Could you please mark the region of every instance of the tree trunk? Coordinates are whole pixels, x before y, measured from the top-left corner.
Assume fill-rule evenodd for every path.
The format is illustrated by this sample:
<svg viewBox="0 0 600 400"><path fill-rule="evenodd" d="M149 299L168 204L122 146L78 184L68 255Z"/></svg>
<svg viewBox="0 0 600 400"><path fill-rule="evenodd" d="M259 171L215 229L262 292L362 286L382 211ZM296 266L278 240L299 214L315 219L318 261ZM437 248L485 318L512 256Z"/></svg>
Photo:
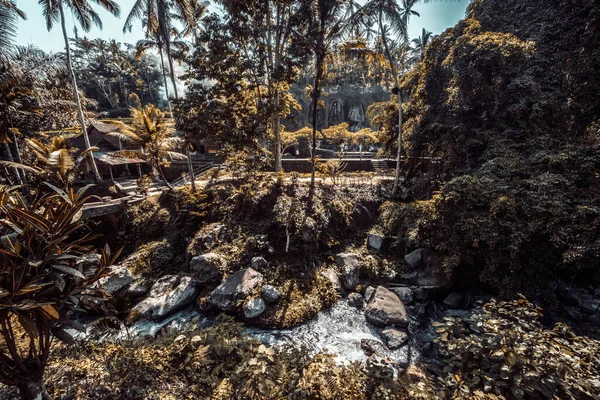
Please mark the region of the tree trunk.
<svg viewBox="0 0 600 400"><path fill-rule="evenodd" d="M22 400L52 400L46 389L43 381L31 381L26 384L19 387L20 392Z"/></svg>
<svg viewBox="0 0 600 400"><path fill-rule="evenodd" d="M385 31L383 25L383 13L380 9L379 16L379 22L380 32L386 55L390 64L395 85L397 91L399 112L398 142L398 149L396 165L395 177L392 195L394 196L397 194L399 187L399 182L401 166L402 140L402 97L400 91L398 78L393 58L390 51L385 34Z"/></svg>
<svg viewBox="0 0 600 400"><path fill-rule="evenodd" d="M161 70L162 72L165 89L165 93L171 118L173 118L172 108L170 102L168 88L167 83L167 79L165 70L164 65L164 60L162 51L162 47L159 47L159 51L161 63Z"/></svg>
<svg viewBox="0 0 600 400"><path fill-rule="evenodd" d="M398 98L399 120L399 128L397 146L398 150L395 175L394 184L392 195L394 196L398 193L400 176L401 168L401 162L402 140L402 122L403 118L402 103L402 99L401 92L399 86L397 86L398 90Z"/></svg>
<svg viewBox="0 0 600 400"><path fill-rule="evenodd" d="M186 153L190 179L191 183L191 192L194 193L196 192L195 177L192 160L191 159L189 148L189 143L186 142L185 147L185 151Z"/></svg>
<svg viewBox="0 0 600 400"><path fill-rule="evenodd" d="M316 71L312 98L313 96L313 124L312 141L311 164L311 179L309 191L309 204L311 204L315 189L315 180L316 158L316 136L318 116L318 101L320 97L319 92L319 87L321 74L322 64L322 59L317 56Z"/></svg>
<svg viewBox="0 0 600 400"><path fill-rule="evenodd" d="M165 177L162 169L160 165L157 165L157 168L162 179L165 183L168 188L171 189L172 189L172 187Z"/></svg>
<svg viewBox="0 0 600 400"><path fill-rule="evenodd" d="M74 95L78 111L79 118L86 148L87 150L91 147L85 123L85 120L78 89L76 77L72 66L69 42L66 28L64 12L62 1L58 1L64 41L65 41L65 46L68 70L72 80ZM99 173L97 166L93 157L93 152L90 151L89 158L95 178L98 183L102 182L102 178Z"/></svg>
<svg viewBox="0 0 600 400"><path fill-rule="evenodd" d="M280 100L279 92L276 88L274 95L274 109L272 116L272 127L275 137L274 156L275 154L275 172L281 171L282 167L282 159L281 136L281 126L279 110Z"/></svg>
<svg viewBox="0 0 600 400"><path fill-rule="evenodd" d="M166 44L167 50L167 59L169 64L171 81L172 82L175 98L178 99L178 93L175 76L173 62L170 52L170 45L167 41L167 46Z"/></svg>

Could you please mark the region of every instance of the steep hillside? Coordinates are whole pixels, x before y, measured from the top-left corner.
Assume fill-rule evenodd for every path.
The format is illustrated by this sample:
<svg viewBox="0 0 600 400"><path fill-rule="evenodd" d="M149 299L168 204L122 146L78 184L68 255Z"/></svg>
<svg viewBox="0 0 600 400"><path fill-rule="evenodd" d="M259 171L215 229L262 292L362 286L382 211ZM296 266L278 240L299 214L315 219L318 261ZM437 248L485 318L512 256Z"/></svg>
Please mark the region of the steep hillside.
<svg viewBox="0 0 600 400"><path fill-rule="evenodd" d="M417 155L424 151L443 155L441 193L420 215L419 220L388 225L404 247L428 245L445 254L446 266L470 278L474 274L483 281L505 291L537 288L557 277L570 281L589 283L597 280L600 247L600 2L580 0L476 0L470 5L467 18L432 42L423 61L403 82L406 97L404 130L409 154ZM400 209L399 216L412 215Z"/></svg>

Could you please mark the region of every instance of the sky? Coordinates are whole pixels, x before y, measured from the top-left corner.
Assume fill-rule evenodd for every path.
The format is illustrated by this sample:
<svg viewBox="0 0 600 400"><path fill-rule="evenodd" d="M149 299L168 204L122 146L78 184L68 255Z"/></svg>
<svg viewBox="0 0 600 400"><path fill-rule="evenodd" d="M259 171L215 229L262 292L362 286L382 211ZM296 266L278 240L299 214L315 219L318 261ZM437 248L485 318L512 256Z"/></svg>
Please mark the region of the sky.
<svg viewBox="0 0 600 400"><path fill-rule="evenodd" d="M36 0L18 0L18 5L27 15L27 20L19 21L16 45L34 45L46 51L59 52L64 50L64 43L61 31L60 25L56 25L50 32L47 31L44 18L42 16L41 9ZM469 0L450 1L440 0L424 4L420 3L413 9L420 13L421 17L412 17L409 24L409 35L411 39L420 35L422 27L436 34L441 33L464 17ZM140 21L135 24L131 33L122 33L123 23L135 0L118 0L121 10L121 17L117 19L99 7L95 6L103 21L103 30L93 28L88 34L79 29L79 37L86 36L91 39L99 37L107 40L114 39L123 43L135 43L144 36ZM73 30L74 19L68 14L67 19L67 30L70 37L74 37Z"/></svg>

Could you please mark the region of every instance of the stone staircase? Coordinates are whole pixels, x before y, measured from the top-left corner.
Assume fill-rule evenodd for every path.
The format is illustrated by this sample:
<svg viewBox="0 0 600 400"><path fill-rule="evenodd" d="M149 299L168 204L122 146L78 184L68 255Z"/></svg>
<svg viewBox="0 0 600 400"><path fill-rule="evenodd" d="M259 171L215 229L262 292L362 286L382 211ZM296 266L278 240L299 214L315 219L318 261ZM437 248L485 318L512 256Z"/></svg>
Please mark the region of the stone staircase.
<svg viewBox="0 0 600 400"><path fill-rule="evenodd" d="M134 196L138 193L136 192L137 188L137 179L133 178L128 179L115 181L115 185L119 190L122 193L128 196ZM165 186L160 184L156 182L151 182L148 192L148 196L151 196L160 193Z"/></svg>
<svg viewBox="0 0 600 400"><path fill-rule="evenodd" d="M382 173L387 172L391 169L388 165L388 164L387 160L383 159L371 159L371 161L374 171L378 173Z"/></svg>

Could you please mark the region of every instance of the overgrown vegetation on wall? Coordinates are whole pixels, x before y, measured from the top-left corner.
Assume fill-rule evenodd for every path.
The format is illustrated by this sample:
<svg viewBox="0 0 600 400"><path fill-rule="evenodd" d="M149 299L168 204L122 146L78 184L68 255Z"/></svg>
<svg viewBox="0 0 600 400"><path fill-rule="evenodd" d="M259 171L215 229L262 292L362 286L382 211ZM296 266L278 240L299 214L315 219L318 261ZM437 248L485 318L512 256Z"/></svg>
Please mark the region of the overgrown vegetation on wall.
<svg viewBox="0 0 600 400"><path fill-rule="evenodd" d="M428 246L443 253L446 267L467 276L478 275L480 279L507 293L518 290L543 291L547 282L557 278L588 284L599 282L600 238L600 83L596 71L600 70L599 48L590 44L600 41L600 6L594 1L583 1L576 6L568 1L555 1L551 7L539 0L498 2L478 0L470 5L468 18L433 41L426 51L424 60L404 79L407 151L409 155L434 154L442 156L440 193L428 206L409 205L387 210L386 215L395 214L400 220L395 223L382 216L381 224L386 225L388 234L399 235L399 247ZM384 117L384 129L393 133L396 109L391 108Z"/></svg>

